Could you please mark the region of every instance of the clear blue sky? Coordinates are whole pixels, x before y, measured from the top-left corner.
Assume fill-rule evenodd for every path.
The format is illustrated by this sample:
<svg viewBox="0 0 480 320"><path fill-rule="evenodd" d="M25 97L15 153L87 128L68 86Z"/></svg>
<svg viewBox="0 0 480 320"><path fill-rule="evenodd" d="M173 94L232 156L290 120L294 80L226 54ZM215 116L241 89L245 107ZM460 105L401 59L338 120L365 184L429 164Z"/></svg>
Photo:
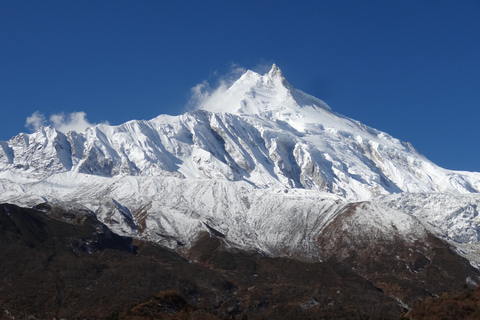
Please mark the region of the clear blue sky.
<svg viewBox="0 0 480 320"><path fill-rule="evenodd" d="M21 132L30 132L25 126L26 118L38 110L48 118L53 114L83 111L91 123L109 122L115 126L131 119L150 119L160 114L177 115L184 112L191 88L206 79L214 84L219 75L226 74L232 63L261 72L263 66L276 63L293 86L324 100L336 111L413 144L420 152L439 165L450 169L480 171L480 1L405 0L253 1L246 0L198 1L144 1L102 0L54 1L2 0L0 4L0 95L1 121L0 140L7 140Z"/></svg>

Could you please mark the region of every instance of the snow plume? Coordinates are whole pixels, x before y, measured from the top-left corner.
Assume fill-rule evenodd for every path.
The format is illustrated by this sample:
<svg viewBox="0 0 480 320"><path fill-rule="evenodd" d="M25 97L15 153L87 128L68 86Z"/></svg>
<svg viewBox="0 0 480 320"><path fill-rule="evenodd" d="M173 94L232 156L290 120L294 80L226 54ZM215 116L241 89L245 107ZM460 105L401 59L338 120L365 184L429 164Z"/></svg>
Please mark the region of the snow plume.
<svg viewBox="0 0 480 320"><path fill-rule="evenodd" d="M225 98L224 94L228 89L240 76L244 74L247 70L235 64L231 64L228 74L218 77L218 84L214 87L211 86L209 82L205 80L191 88L191 95L186 108L190 110L195 109L202 109L208 105L210 110L216 110L220 111ZM213 75L217 75L216 71Z"/></svg>
<svg viewBox="0 0 480 320"><path fill-rule="evenodd" d="M56 130L66 133L70 131L83 132L86 128L96 125L89 122L86 117L86 113L82 111L78 112L73 112L67 115L63 113L50 115L49 122ZM45 115L39 112L40 111L35 111L31 116L27 118L25 126L31 130L35 131L42 126L46 125L47 121Z"/></svg>
<svg viewBox="0 0 480 320"><path fill-rule="evenodd" d="M258 63L254 68L250 69L255 72L263 75L271 70L273 64L275 64L276 63L272 60L267 60L269 61L264 61L260 63Z"/></svg>

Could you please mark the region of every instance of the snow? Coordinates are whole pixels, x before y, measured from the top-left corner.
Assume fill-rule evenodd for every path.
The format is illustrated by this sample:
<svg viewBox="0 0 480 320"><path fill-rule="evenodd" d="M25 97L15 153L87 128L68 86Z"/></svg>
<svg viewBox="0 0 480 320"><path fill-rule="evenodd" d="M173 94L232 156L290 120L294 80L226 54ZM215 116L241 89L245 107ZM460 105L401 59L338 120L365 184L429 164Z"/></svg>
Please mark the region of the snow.
<svg viewBox="0 0 480 320"><path fill-rule="evenodd" d="M149 121L133 120L118 126L98 125L81 132L61 133L51 127L43 127L31 134L21 134L8 141L0 141L0 201L30 206L47 201L51 203L76 203L90 209L115 232L147 239L174 247L191 244L206 224L225 234L230 243L274 255L296 255L308 260L321 255L315 237L347 204L362 201L369 203L368 210L361 211L363 230L373 226L377 232L389 234L394 226L397 233L409 238L410 230L418 230L418 220L430 231L460 245L479 244L479 219L477 211L480 173L451 171L438 167L415 150L411 145L335 112L322 101L294 88L283 76L279 68L274 65L264 76L249 70L230 87L217 90L195 110L179 116L161 115ZM144 231L138 228L139 224L145 225Z"/></svg>

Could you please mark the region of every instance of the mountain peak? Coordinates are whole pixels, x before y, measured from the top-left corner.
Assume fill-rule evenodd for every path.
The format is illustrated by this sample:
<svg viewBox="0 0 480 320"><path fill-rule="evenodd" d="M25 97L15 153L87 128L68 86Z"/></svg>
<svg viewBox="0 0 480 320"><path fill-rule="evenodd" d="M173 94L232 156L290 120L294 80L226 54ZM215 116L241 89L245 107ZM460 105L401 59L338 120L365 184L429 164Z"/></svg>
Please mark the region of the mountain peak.
<svg viewBox="0 0 480 320"><path fill-rule="evenodd" d="M267 77L272 80L274 81L278 81L277 86L286 88L288 91L295 90L286 79L283 75L283 74L280 68L278 68L276 64L273 64L269 72L262 77Z"/></svg>
<svg viewBox="0 0 480 320"><path fill-rule="evenodd" d="M276 64L273 64L269 72L262 75L256 72L249 70L245 73L224 92L217 91L208 98L199 108L205 110L213 112L222 112L238 114L269 114L274 113L280 110L290 109L299 105L294 97L307 96L289 84Z"/></svg>
<svg viewBox="0 0 480 320"><path fill-rule="evenodd" d="M283 75L280 69L280 67L279 69L275 63L274 63L271 68L269 72L268 73L269 75L274 76L279 76L283 77Z"/></svg>
<svg viewBox="0 0 480 320"><path fill-rule="evenodd" d="M326 103L295 88L286 80L280 68L274 63L269 72L262 75L253 71L249 70L245 73L227 89L221 92L221 88L215 92L198 107L200 109L218 113L224 113L259 115L273 120L278 119L284 121L289 121L292 117L297 118L312 119L312 115L315 117L321 116L315 110L319 108L329 111L331 110ZM303 113L308 110L308 115Z"/></svg>

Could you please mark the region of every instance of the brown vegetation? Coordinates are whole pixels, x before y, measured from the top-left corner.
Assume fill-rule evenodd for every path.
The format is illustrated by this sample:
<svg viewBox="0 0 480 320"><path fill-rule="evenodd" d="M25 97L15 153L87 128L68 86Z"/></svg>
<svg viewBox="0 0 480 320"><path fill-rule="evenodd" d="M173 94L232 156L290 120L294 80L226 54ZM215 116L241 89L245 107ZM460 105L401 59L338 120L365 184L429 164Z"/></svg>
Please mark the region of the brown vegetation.
<svg viewBox="0 0 480 320"><path fill-rule="evenodd" d="M254 252L248 252L233 248L226 243L226 239L204 232L192 248L180 254L151 243L123 238L112 233L93 216L87 212L69 211L44 212L52 209L41 207L42 211L3 204L0 209L0 306L3 318L70 319L253 319L395 319L405 311L398 301L342 261L331 261L311 263L285 258L270 258ZM405 288L388 279L386 271L381 278L397 287L398 292L405 293ZM407 290L414 295L425 284L409 281L408 286L418 286L415 290ZM448 283L461 282L453 272ZM417 294L414 299L423 298Z"/></svg>
<svg viewBox="0 0 480 320"><path fill-rule="evenodd" d="M446 319L467 320L480 319L480 288L473 290L466 287L462 293L454 295L450 295L446 293L442 294L442 296L437 298L429 298L424 301L418 301L411 310L399 319L410 320L420 320L437 319L441 320Z"/></svg>

